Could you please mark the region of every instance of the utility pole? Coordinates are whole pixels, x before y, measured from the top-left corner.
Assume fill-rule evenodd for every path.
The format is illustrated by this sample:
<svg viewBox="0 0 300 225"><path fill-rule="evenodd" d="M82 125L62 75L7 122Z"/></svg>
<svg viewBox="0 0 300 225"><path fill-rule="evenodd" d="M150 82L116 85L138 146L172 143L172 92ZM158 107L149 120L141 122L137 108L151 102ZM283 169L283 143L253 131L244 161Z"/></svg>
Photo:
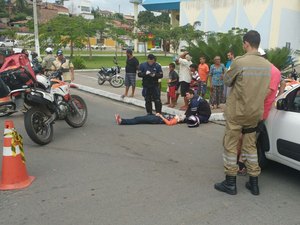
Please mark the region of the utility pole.
<svg viewBox="0 0 300 225"><path fill-rule="evenodd" d="M40 55L40 47L39 42L38 27L37 10L37 0L33 0L33 13L34 29L34 33L35 47L35 51L38 55L39 57Z"/></svg>
<svg viewBox="0 0 300 225"><path fill-rule="evenodd" d="M136 36L137 34L138 29L137 29L136 25L138 18L138 5L142 3L142 0L130 0L130 3L133 3L134 7L134 31L133 31ZM138 52L138 41L137 37L134 41L134 51L137 52Z"/></svg>

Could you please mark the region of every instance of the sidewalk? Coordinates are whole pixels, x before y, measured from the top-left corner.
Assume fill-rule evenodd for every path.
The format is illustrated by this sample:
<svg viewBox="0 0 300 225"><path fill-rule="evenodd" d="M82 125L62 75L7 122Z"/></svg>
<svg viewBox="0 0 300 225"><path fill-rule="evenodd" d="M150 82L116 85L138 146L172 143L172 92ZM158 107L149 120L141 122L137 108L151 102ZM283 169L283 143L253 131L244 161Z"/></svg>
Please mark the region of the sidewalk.
<svg viewBox="0 0 300 225"><path fill-rule="evenodd" d="M117 88L112 87L107 81L102 85L98 85L97 79L96 72L86 71L75 71L76 77L75 83L79 88L80 90L84 91L104 97L112 99L117 101L135 105L141 107L145 108L145 103L144 99L142 95L142 88L136 88L135 95L134 97L129 97L121 98L125 91L125 87ZM177 106L174 108L167 107L166 105L163 105L162 112L170 114L184 114L184 111L178 110L183 104L183 98L179 97ZM222 108L217 110L212 110L212 114L210 120L211 121L224 121L223 110L223 106L221 105ZM162 103L166 102L167 96L165 92L161 92L161 99ZM131 87L129 93L131 95ZM154 105L153 108L154 110Z"/></svg>

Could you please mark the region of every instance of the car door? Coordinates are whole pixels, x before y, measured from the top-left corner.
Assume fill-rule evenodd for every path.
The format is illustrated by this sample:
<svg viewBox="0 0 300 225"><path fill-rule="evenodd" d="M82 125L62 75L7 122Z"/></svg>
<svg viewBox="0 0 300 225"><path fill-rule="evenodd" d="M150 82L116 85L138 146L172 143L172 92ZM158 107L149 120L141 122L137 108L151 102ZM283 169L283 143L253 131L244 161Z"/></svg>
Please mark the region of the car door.
<svg viewBox="0 0 300 225"><path fill-rule="evenodd" d="M300 168L300 86L286 95L285 100L285 109L279 110L277 108L275 116L273 120L271 135L272 140L271 141L271 147L274 153L273 157L278 161L295 168ZM293 164L295 165L290 165L290 163Z"/></svg>

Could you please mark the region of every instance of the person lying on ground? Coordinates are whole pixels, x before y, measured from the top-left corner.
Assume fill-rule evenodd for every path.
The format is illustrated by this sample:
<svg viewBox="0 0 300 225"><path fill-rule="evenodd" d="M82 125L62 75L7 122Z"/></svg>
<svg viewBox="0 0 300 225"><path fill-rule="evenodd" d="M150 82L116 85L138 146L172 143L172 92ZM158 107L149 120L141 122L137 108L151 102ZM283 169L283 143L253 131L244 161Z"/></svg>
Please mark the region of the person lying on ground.
<svg viewBox="0 0 300 225"><path fill-rule="evenodd" d="M141 116L135 117L131 119L127 119L121 118L122 117L118 114L115 115L115 118L118 125L127 125L146 124L165 124L169 126L175 125L179 123L183 123L185 119L185 115L176 115L174 116L166 114L167 115L163 115L159 113L154 114L156 115L150 114L148 114L144 116Z"/></svg>

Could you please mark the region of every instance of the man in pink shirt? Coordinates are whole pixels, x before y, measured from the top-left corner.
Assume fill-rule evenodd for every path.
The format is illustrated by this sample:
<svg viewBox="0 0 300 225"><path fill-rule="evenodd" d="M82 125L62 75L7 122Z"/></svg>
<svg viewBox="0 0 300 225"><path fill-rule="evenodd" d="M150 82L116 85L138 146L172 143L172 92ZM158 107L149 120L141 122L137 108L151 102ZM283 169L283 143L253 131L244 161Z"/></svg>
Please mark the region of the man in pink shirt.
<svg viewBox="0 0 300 225"><path fill-rule="evenodd" d="M262 120L266 120L272 107L272 105L276 97L278 90L279 85L281 81L281 73L272 63L271 70L271 77L270 81L269 92L264 101L264 111Z"/></svg>

